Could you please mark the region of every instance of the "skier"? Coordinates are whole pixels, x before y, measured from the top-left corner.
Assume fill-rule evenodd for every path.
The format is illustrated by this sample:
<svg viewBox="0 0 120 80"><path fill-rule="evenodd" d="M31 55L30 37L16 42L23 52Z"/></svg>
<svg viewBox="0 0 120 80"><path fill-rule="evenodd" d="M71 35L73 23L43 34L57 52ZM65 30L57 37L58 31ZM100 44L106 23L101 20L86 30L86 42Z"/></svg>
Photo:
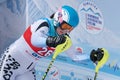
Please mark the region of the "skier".
<svg viewBox="0 0 120 80"><path fill-rule="evenodd" d="M77 12L71 7L66 5L64 6L63 6L49 18L43 18L35 22L28 27L25 31L22 36L11 45L10 46L4 53L4 55L2 58L2 65L0 71L0 80L19 80L21 76L25 76L20 80L35 80L34 69L36 63L40 58L45 57L50 55L55 52L54 51L56 46L65 42L66 38L65 35L67 34L68 36L70 32L77 26L79 22L79 18Z"/></svg>

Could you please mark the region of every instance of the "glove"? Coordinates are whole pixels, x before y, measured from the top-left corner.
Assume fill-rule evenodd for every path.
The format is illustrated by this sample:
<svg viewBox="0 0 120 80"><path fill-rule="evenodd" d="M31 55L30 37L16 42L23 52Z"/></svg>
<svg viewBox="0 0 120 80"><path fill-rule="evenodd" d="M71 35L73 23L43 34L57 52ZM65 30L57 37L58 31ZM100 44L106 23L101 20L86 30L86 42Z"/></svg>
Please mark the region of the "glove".
<svg viewBox="0 0 120 80"><path fill-rule="evenodd" d="M60 44L64 43L66 41L66 37L64 35L60 35L58 36L54 36L56 37L50 36L48 37L46 41L47 46L51 47L55 47Z"/></svg>
<svg viewBox="0 0 120 80"><path fill-rule="evenodd" d="M91 51L90 58L95 64L96 61L100 61L103 57L104 53L102 49L103 48L97 48L99 49L95 50L94 49Z"/></svg>

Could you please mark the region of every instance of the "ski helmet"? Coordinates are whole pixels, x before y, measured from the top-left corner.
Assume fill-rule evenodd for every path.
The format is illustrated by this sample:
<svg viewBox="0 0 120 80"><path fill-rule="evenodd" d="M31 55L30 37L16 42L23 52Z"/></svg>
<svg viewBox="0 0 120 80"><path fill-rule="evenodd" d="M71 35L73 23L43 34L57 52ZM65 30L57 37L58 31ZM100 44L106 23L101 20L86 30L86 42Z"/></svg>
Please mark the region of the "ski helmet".
<svg viewBox="0 0 120 80"><path fill-rule="evenodd" d="M53 19L54 17L54 25L57 26L59 25L57 24L61 24L63 21L67 23L73 28L74 28L78 25L79 21L79 17L77 12L75 11L76 10L71 7L66 5L64 7L63 5L61 9L60 7L56 13L55 12Z"/></svg>

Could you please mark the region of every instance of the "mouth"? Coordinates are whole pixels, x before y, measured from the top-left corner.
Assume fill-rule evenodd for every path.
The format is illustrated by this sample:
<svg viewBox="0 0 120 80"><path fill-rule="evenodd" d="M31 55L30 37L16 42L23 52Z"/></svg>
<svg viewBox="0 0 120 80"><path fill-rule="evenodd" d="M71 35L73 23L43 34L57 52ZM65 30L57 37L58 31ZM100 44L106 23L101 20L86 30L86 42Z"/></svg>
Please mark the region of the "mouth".
<svg viewBox="0 0 120 80"><path fill-rule="evenodd" d="M60 34L63 34L63 31L60 31Z"/></svg>

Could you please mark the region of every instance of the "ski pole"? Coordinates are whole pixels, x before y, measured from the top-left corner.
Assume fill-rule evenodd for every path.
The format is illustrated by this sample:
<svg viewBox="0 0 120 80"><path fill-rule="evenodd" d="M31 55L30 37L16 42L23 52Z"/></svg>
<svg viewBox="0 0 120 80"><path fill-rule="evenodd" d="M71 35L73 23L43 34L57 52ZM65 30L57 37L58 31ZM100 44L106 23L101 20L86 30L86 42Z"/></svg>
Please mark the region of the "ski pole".
<svg viewBox="0 0 120 80"><path fill-rule="evenodd" d="M97 76L97 74L99 73L95 72L94 80L96 80Z"/></svg>
<svg viewBox="0 0 120 80"><path fill-rule="evenodd" d="M101 60L99 61L98 62L95 69L95 73L94 80L98 79L97 78L98 73L100 68L106 63L109 57L108 51L104 48L100 49L103 51L103 56Z"/></svg>
<svg viewBox="0 0 120 80"><path fill-rule="evenodd" d="M47 69L42 78L42 80L46 80L45 79L49 71L52 66L52 65L55 60L56 59L52 59Z"/></svg>
<svg viewBox="0 0 120 80"><path fill-rule="evenodd" d="M68 49L72 44L71 40L68 36L64 36L66 37L66 41L62 44L58 45L55 50L55 52L49 65L48 66L48 67L42 78L42 80L46 80L45 79L49 71L52 66L52 65L54 62L57 56L61 53Z"/></svg>

